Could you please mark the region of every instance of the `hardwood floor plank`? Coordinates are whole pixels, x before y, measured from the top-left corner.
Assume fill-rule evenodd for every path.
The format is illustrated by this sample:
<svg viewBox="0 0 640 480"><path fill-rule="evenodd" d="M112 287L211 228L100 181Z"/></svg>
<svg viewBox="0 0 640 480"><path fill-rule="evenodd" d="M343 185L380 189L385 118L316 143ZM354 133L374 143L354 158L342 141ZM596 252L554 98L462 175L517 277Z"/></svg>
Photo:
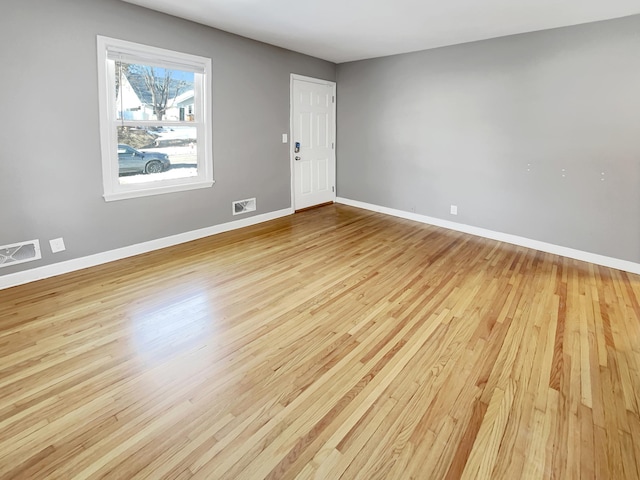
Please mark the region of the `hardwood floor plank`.
<svg viewBox="0 0 640 480"><path fill-rule="evenodd" d="M482 424L473 447L470 453L468 461L462 473L462 479L490 478L495 465L509 415L514 396L515 382L510 380L505 390L496 388L489 404Z"/></svg>
<svg viewBox="0 0 640 480"><path fill-rule="evenodd" d="M460 442L458 446L454 457L450 464L444 480L453 480L461 478L473 446L477 437L480 427L483 423L487 408L487 405L477 399L473 406L471 417L467 423L466 429L463 434Z"/></svg>

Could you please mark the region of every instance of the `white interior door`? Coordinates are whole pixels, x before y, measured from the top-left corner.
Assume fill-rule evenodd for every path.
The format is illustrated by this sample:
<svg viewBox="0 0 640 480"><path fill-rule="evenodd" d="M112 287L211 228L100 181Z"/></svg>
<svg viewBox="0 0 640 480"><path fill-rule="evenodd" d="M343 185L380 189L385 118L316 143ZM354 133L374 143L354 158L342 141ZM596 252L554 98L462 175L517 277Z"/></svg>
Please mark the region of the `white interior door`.
<svg viewBox="0 0 640 480"><path fill-rule="evenodd" d="M293 179L293 209L298 210L325 203L335 201L335 174L336 170L335 151L335 83L292 74L291 95L292 124L291 152Z"/></svg>

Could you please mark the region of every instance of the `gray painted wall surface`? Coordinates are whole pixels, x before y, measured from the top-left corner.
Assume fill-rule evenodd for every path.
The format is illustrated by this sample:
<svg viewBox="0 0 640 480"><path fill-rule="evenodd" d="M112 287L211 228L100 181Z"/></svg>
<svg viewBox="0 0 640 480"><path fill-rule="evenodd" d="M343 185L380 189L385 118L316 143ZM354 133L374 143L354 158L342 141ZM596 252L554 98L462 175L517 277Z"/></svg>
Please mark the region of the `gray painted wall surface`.
<svg viewBox="0 0 640 480"><path fill-rule="evenodd" d="M421 214L640 263L640 15L622 19L503 38L414 53L338 65L338 142L338 196ZM449 215L450 204L458 205L458 217Z"/></svg>
<svg viewBox="0 0 640 480"><path fill-rule="evenodd" d="M231 215L231 201L256 196L258 207L255 215L291 207L289 151L280 134L289 132L289 96L290 72L334 81L336 65L114 0L23 0L3 3L0 20L0 245L38 238L43 242L43 260L2 268L2 275L240 219ZM99 132L96 45L97 34L213 58L214 172L216 183L213 188L106 203L103 198ZM67 251L54 255L50 253L48 239L64 236Z"/></svg>

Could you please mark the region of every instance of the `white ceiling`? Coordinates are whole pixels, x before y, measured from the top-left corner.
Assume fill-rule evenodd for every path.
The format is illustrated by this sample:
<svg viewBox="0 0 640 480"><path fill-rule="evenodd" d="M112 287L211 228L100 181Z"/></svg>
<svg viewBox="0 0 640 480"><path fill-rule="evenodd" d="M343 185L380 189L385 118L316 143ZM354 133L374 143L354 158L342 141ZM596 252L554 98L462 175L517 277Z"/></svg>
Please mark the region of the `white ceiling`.
<svg viewBox="0 0 640 480"><path fill-rule="evenodd" d="M426 49L515 34L626 16L640 13L640 0L179 0L123 0L128 2L211 26L226 31L337 63Z"/></svg>

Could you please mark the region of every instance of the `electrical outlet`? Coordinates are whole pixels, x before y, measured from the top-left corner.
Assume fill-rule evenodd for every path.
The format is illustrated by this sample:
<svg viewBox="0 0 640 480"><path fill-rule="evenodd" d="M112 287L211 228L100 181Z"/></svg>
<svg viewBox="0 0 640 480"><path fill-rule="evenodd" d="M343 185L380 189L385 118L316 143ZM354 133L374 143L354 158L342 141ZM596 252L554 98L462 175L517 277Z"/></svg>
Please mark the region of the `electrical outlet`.
<svg viewBox="0 0 640 480"><path fill-rule="evenodd" d="M52 253L56 253L64 251L66 249L63 238L56 238L49 241Z"/></svg>
<svg viewBox="0 0 640 480"><path fill-rule="evenodd" d="M453 215L457 215L458 213L458 207L455 205L451 205L450 208L450 214Z"/></svg>

